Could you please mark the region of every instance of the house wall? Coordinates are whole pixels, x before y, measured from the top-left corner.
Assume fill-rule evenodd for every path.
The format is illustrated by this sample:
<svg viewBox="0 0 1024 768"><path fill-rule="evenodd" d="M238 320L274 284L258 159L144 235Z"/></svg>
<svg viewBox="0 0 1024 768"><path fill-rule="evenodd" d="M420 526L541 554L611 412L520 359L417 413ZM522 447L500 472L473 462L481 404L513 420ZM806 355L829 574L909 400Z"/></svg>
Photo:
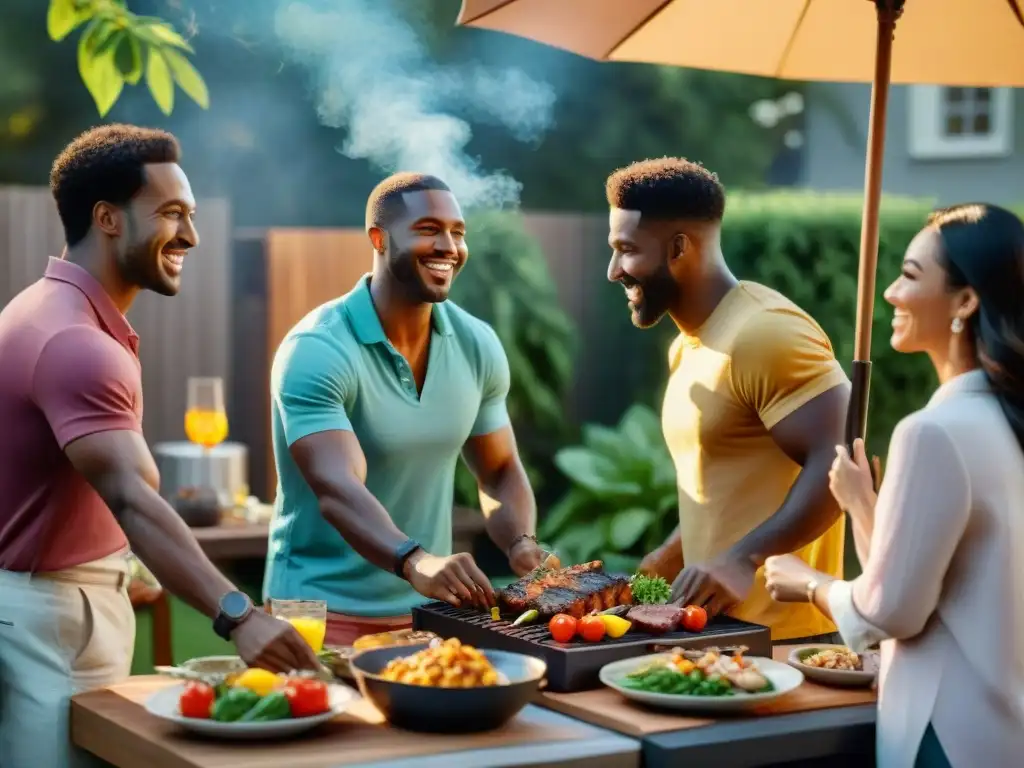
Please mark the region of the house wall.
<svg viewBox="0 0 1024 768"><path fill-rule="evenodd" d="M910 121L908 86L894 86L890 94L883 183L884 193L934 198L939 205L972 200L1008 204L1024 202L1024 88L1013 91L1013 153L1008 157L920 160L912 158L908 149L908 133ZM819 83L808 86L806 102L805 156L800 186L823 191L858 191L863 189L865 152L870 102L870 86L865 84L833 84Z"/></svg>

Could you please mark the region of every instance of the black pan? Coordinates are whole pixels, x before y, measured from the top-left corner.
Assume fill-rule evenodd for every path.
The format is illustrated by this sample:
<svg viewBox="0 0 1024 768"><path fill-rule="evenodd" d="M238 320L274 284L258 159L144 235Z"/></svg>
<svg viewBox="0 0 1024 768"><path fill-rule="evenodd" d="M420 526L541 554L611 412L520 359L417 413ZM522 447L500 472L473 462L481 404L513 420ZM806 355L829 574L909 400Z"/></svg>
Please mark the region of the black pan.
<svg viewBox="0 0 1024 768"><path fill-rule="evenodd" d="M429 646L428 644L382 647L359 652L349 662L362 695L377 707L393 726L413 731L443 733L469 733L496 729L507 723L536 695L547 669L545 662L536 657L498 650L480 649L497 671L508 679L508 684L467 688L442 688L399 683L383 679L379 675L389 661L398 657L409 656Z"/></svg>

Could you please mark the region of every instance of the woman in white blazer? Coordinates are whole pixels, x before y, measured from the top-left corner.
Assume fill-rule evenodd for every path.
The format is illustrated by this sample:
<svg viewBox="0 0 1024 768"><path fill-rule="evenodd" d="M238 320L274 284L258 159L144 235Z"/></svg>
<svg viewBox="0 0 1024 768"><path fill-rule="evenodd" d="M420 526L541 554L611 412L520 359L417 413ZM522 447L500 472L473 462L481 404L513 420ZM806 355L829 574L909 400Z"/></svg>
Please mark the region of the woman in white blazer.
<svg viewBox="0 0 1024 768"><path fill-rule="evenodd" d="M1011 212L988 204L966 204L937 212L909 246L898 278L884 295L894 308L892 346L899 352L929 354L941 384L926 407L902 420L893 434L885 476L876 496L862 442L855 443L853 459L839 446L831 477L832 492L850 515L863 574L852 581L832 580L791 555L767 559L767 585L775 600L812 602L833 618L846 644L857 652L881 644L877 746L878 768L1012 768L1024 765L1024 223Z"/></svg>

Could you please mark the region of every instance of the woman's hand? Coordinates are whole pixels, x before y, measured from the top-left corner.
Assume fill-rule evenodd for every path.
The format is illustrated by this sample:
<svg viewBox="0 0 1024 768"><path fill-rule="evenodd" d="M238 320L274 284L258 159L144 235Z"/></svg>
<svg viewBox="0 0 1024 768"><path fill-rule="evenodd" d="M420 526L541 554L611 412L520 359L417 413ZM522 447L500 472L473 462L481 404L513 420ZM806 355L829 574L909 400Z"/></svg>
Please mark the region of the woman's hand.
<svg viewBox="0 0 1024 768"><path fill-rule="evenodd" d="M868 463L863 440L859 438L854 441L854 457L852 461L844 445L836 446L836 456L829 474L831 492L843 509L854 514L872 514L877 498L877 487L873 481L871 468ZM880 486L882 472L880 461L876 455L872 460L876 477Z"/></svg>
<svg viewBox="0 0 1024 768"><path fill-rule="evenodd" d="M808 588L813 581L821 583L832 579L828 576L817 571L796 555L788 554L779 556L773 556L766 559L764 569L767 589L771 597L778 602L809 602Z"/></svg>

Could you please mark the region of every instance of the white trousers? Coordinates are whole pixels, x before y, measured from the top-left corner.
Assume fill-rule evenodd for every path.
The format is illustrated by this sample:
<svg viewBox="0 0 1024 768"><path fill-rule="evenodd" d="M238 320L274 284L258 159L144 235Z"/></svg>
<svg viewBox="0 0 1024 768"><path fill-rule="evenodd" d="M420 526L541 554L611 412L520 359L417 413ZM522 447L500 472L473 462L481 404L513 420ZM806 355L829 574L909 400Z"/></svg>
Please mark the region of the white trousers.
<svg viewBox="0 0 1024 768"><path fill-rule="evenodd" d="M58 572L31 574L0 570L0 768L91 768L100 763L85 752L72 746L70 735L70 697L78 693L116 683L129 677L135 641L135 615L126 591L131 575L125 551L103 559Z"/></svg>

